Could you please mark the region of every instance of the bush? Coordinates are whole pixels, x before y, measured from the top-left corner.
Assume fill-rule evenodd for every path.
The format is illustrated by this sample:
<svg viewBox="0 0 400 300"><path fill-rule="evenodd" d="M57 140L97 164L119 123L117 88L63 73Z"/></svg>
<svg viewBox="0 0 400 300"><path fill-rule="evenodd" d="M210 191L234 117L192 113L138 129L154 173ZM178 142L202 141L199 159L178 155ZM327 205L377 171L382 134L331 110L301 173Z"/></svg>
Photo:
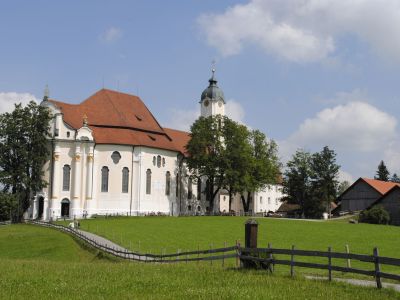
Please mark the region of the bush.
<svg viewBox="0 0 400 300"><path fill-rule="evenodd" d="M365 223L376 224L389 224L390 218L390 216L388 212L381 206L375 206L368 210L364 210L360 215L359 218L359 222Z"/></svg>

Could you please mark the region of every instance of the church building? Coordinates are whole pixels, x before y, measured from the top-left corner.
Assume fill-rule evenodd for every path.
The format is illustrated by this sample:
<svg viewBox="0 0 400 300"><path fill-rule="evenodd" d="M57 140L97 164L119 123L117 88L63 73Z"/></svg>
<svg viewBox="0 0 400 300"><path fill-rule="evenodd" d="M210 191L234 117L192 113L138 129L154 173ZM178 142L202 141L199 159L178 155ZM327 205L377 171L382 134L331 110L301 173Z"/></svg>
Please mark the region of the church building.
<svg viewBox="0 0 400 300"><path fill-rule="evenodd" d="M41 105L49 108L53 116L49 137L51 156L44 168L44 178L50 184L35 196L28 211L29 217L36 219L51 220L59 218L79 218L96 215L119 214L136 216L150 214L177 215L201 215L207 213L209 205L203 192L205 185L200 181L191 183L184 161L186 154L185 146L190 138L189 133L169 128L162 127L139 97L107 89L102 89L79 104L71 104L49 98L47 92ZM209 86L202 92L200 103L202 116L225 115L225 101L223 92L218 86L213 71ZM261 200L256 205L260 206Z"/></svg>

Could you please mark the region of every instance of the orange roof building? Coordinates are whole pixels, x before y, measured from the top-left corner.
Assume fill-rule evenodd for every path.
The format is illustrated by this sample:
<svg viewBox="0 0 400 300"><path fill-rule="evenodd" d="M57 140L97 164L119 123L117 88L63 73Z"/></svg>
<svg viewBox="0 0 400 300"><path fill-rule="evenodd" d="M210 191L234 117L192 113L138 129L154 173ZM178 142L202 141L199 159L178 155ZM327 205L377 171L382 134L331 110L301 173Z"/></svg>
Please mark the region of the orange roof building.
<svg viewBox="0 0 400 300"><path fill-rule="evenodd" d="M391 182L387 182L374 179L364 178L360 178L353 183L350 187L339 196L339 200L341 201L341 211L360 211L369 207L396 186L400 187L400 183Z"/></svg>

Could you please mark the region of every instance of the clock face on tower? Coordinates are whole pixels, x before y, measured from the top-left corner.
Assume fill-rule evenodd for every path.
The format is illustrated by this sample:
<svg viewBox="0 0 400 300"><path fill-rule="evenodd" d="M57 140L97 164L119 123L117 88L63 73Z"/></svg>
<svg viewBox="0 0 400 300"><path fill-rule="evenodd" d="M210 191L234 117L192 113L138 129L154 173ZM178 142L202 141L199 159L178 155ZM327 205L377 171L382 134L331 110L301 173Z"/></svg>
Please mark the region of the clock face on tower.
<svg viewBox="0 0 400 300"><path fill-rule="evenodd" d="M222 101L219 101L218 104L219 107L222 107L223 104Z"/></svg>
<svg viewBox="0 0 400 300"><path fill-rule="evenodd" d="M204 105L206 108L209 104L209 101L207 100L204 101Z"/></svg>

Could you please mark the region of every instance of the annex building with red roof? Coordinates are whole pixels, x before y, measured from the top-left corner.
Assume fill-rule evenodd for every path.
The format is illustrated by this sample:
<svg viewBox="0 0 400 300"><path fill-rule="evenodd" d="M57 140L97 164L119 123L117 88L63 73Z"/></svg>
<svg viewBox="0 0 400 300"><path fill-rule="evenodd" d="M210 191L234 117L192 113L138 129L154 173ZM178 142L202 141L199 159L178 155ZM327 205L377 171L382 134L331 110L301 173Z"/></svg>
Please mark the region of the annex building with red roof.
<svg viewBox="0 0 400 300"><path fill-rule="evenodd" d="M382 181L374 179L364 178L359 178L345 191L340 195L338 200L341 202L341 211L353 212L357 211L361 211L371 206L384 196L395 187L400 187L400 183Z"/></svg>

